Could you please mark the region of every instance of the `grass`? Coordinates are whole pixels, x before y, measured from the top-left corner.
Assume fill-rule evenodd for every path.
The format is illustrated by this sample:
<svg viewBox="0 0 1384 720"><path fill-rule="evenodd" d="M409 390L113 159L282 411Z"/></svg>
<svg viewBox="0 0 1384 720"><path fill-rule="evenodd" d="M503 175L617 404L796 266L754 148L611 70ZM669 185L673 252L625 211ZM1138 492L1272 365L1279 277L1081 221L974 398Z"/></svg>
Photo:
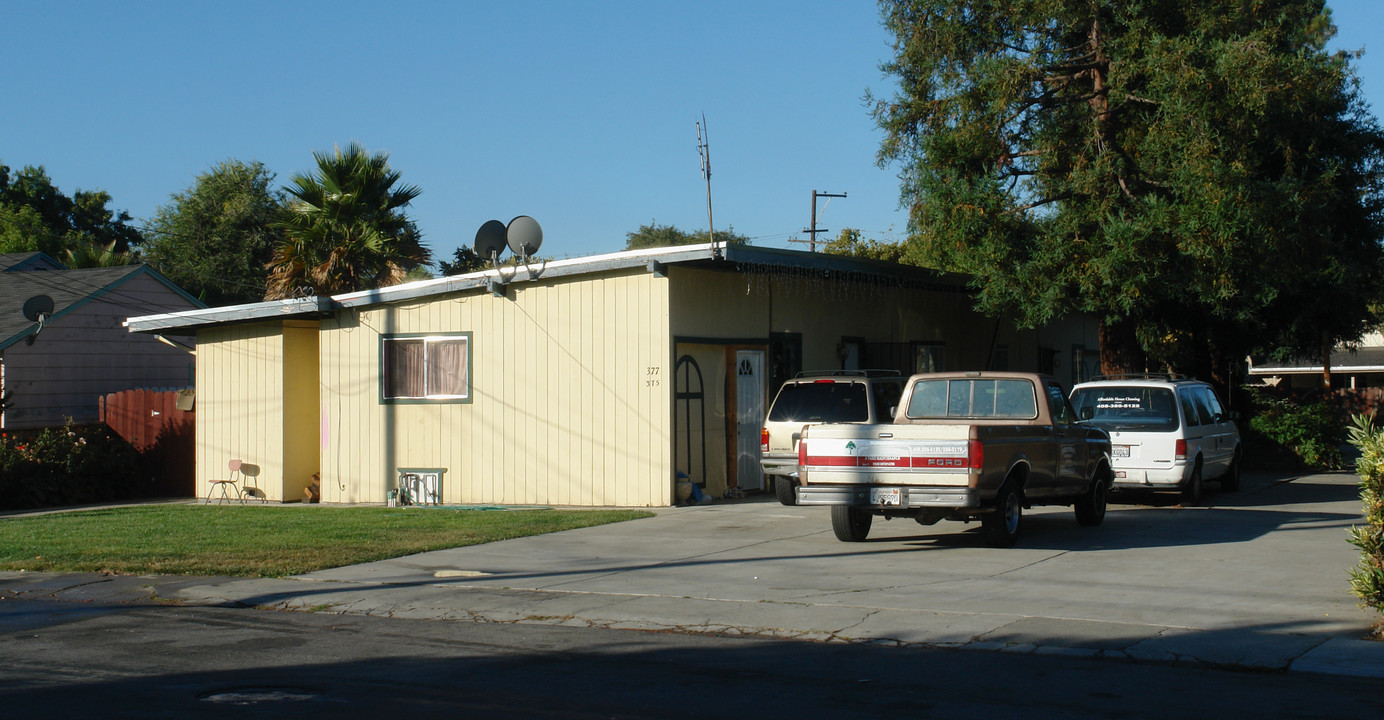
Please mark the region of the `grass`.
<svg viewBox="0 0 1384 720"><path fill-rule="evenodd" d="M563 510L541 509L504 511L448 508L302 507L162 505L129 507L0 519L0 571L107 572L122 574L176 574L279 577L433 550L478 544L647 517L653 513L634 510Z"/></svg>

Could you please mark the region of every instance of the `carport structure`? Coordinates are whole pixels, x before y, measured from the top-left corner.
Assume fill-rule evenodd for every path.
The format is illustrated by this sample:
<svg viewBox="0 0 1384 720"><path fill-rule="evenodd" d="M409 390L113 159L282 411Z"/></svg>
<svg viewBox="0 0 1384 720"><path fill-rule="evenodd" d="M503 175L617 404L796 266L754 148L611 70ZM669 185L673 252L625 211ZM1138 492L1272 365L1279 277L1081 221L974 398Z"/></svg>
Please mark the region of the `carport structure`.
<svg viewBox="0 0 1384 720"><path fill-rule="evenodd" d="M1036 331L977 314L964 277L924 269L804 252L737 246L694 245L517 265L360 292L129 318L130 331L197 333L197 463L200 494L233 457L262 468L258 481L270 500L295 501L318 471L323 502L385 502L403 470L429 474L444 504L528 504L594 506L671 506L677 475L683 472L716 496L731 488L760 489L759 432L768 398L782 380L803 369L885 367L907 372L923 369L1017 369L1062 372L1096 348L1095 323L1079 316Z"/></svg>

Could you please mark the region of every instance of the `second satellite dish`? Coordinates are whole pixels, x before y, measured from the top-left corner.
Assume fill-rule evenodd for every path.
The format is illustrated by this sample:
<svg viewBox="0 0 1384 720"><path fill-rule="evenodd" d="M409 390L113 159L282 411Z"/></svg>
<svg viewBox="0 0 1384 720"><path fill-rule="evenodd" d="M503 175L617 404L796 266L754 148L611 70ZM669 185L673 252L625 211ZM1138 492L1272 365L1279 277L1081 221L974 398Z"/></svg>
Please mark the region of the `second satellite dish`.
<svg viewBox="0 0 1384 720"><path fill-rule="evenodd" d="M488 220L477 231L474 244L474 250L484 261L491 261L498 258L499 254L503 253L506 246L506 225L499 220Z"/></svg>
<svg viewBox="0 0 1384 720"><path fill-rule="evenodd" d="M517 255L525 258L535 255L541 246L543 237L542 230L538 222L531 217L524 215L520 215L511 220L506 231L506 237L509 248Z"/></svg>

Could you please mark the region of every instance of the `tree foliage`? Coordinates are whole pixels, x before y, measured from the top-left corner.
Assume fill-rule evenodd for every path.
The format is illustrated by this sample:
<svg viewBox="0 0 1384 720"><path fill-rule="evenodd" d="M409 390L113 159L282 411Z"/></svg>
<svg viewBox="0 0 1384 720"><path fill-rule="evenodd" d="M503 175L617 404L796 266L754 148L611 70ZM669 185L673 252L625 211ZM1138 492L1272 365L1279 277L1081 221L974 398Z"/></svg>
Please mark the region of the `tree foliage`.
<svg viewBox="0 0 1384 720"><path fill-rule="evenodd" d="M641 226L635 231L627 233L627 250L707 243L709 240L707 231L701 230L690 232L683 231L671 225L660 225L651 220L651 223ZM747 236L735 232L732 226L723 231L716 231L715 238L719 243L738 244L748 244L749 240Z"/></svg>
<svg viewBox="0 0 1384 720"><path fill-rule="evenodd" d="M0 253L43 252L57 259L84 267L86 261L128 262L128 254L142 242L142 235L130 223L132 218L126 211L115 212L106 207L112 199L107 192L76 190L70 198L54 185L43 167L27 166L17 172L0 163Z"/></svg>
<svg viewBox="0 0 1384 720"><path fill-rule="evenodd" d="M258 301L264 297L268 273L266 266L284 236L274 225L284 208L284 192L272 187L275 176L261 163L229 159L198 175L191 186L170 196L170 202L158 208L150 223L144 254L147 261L167 277L211 306Z"/></svg>
<svg viewBox="0 0 1384 720"><path fill-rule="evenodd" d="M369 153L360 145L352 142L344 151L337 146L332 153L314 153L317 169L313 173L295 175L286 190L290 197L284 219L275 225L285 236L272 255L266 300L291 297L301 288L308 288L317 294L329 294L381 287L402 282L409 271L430 262L430 253L421 243L421 235L403 210L422 191L411 185L398 185L400 174L388 166L388 153Z"/></svg>
<svg viewBox="0 0 1384 720"><path fill-rule="evenodd" d="M865 239L857 228L842 228L837 237L824 244L822 249L825 253L898 263L905 261L905 255L908 248L905 244Z"/></svg>
<svg viewBox="0 0 1384 720"><path fill-rule="evenodd" d="M443 276L459 275L483 269L488 267L488 261L480 256L471 247L463 246L455 249L453 262L439 260L439 267Z"/></svg>
<svg viewBox="0 0 1384 720"><path fill-rule="evenodd" d="M1231 361L1262 345L1315 349L1322 342L1353 338L1373 319L1367 305L1381 277L1380 173L1384 134L1362 104L1348 57L1324 52L1334 29L1322 0L1264 0L1252 3L1205 3L1198 0L888 0L882 3L884 21L895 35L895 58L882 67L901 82L896 96L876 102L874 115L886 134L878 159L900 164L903 200L910 208L910 259L974 275L981 309L1034 326L1074 310L1101 317L1103 362L1108 372L1164 364L1221 377Z"/></svg>

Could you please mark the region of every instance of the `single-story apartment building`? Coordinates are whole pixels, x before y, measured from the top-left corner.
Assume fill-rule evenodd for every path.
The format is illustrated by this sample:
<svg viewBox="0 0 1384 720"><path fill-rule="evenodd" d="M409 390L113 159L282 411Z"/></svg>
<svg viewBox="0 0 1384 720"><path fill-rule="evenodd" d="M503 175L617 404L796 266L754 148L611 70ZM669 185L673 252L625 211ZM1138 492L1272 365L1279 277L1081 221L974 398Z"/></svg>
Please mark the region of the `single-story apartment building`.
<svg viewBox="0 0 1384 720"><path fill-rule="evenodd" d="M257 469L251 483L273 501L300 500L314 473L319 473L322 502L384 503L404 472L421 472L437 480L437 500L446 504L527 504L586 506L666 506L674 504L676 478L683 473L714 495L764 487L757 459L764 412L779 383L800 370L886 368L906 373L927 369L1004 369L1046 371L1073 382L1090 372L1098 352L1095 320L1075 316L1037 331L977 314L964 277L924 269L806 252L739 246L698 245L633 251L499 268L368 291L129 318L132 333L195 332L197 339L197 474L203 494L235 458Z"/></svg>

